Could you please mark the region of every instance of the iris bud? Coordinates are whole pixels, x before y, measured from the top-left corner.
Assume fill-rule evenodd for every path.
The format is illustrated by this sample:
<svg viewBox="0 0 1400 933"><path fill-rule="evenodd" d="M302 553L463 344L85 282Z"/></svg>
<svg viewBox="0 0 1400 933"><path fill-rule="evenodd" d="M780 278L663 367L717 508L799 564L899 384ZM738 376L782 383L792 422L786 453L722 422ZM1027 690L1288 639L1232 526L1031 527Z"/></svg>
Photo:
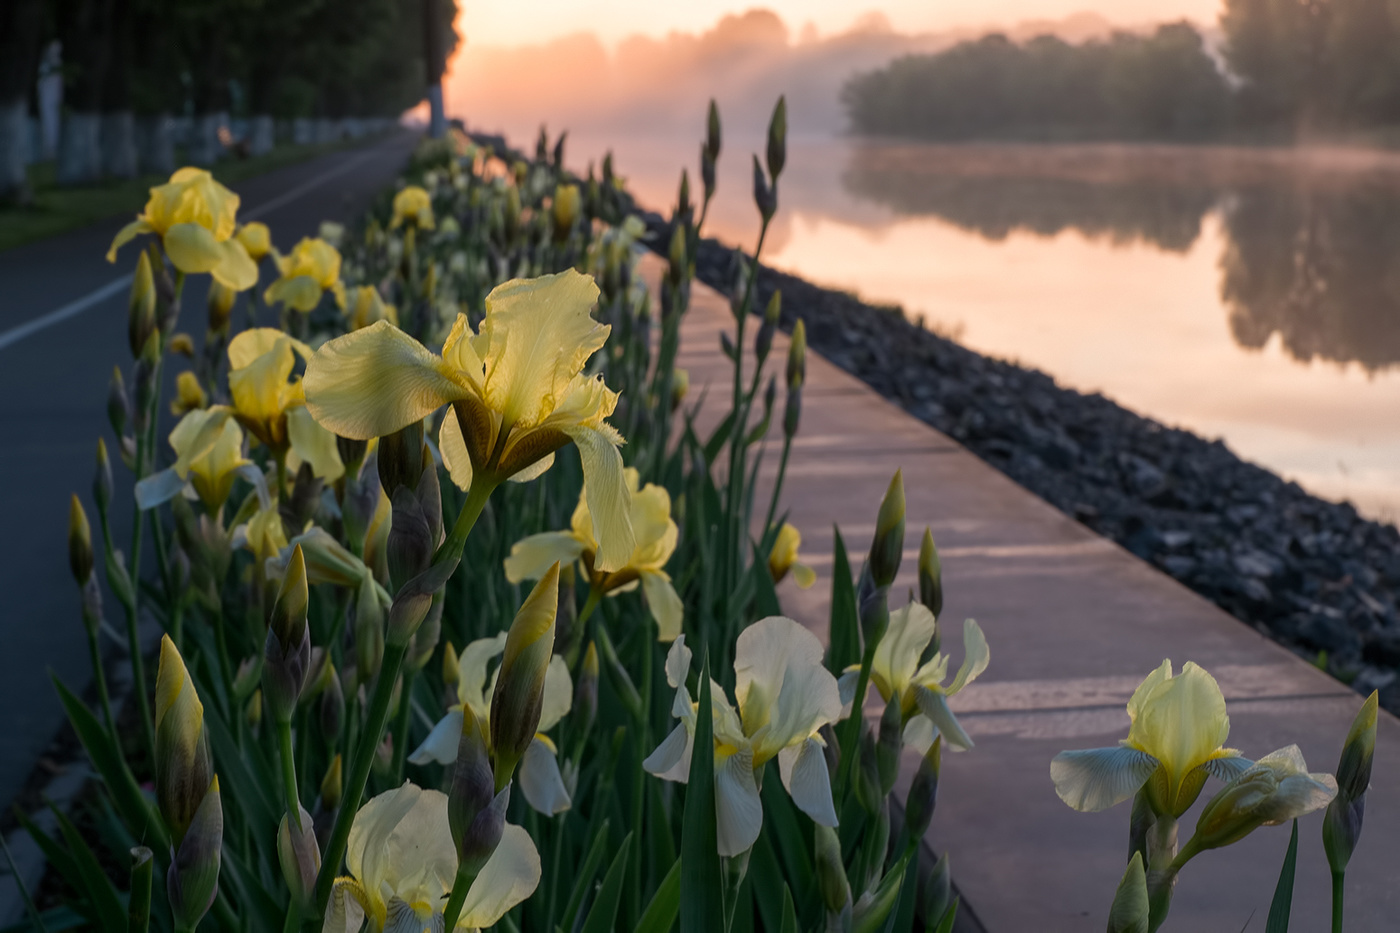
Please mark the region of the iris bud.
<svg viewBox="0 0 1400 933"><path fill-rule="evenodd" d="M93 495L100 513L105 513L111 500L113 489L113 475L105 441L100 436L97 443L96 468L93 484Z"/></svg>
<svg viewBox="0 0 1400 933"><path fill-rule="evenodd" d="M213 776L212 762L203 725L203 708L191 678L173 641L166 634L162 638L155 696L155 783L157 803L175 844L180 844L204 800Z"/></svg>
<svg viewBox="0 0 1400 933"><path fill-rule="evenodd" d="M328 767L320 786L320 798L323 809L328 810L338 809L343 792L343 771L342 756L337 753Z"/></svg>
<svg viewBox="0 0 1400 933"><path fill-rule="evenodd" d="M304 906L309 905L314 894L316 880L321 864L321 856L315 835L311 815L298 804L300 829L293 824L285 813L280 823L277 840L279 861L283 876L294 900Z"/></svg>
<svg viewBox="0 0 1400 933"><path fill-rule="evenodd" d="M814 851L819 891L826 911L830 914L849 916L851 908L851 891L842 860L840 840L834 828L814 824Z"/></svg>
<svg viewBox="0 0 1400 933"><path fill-rule="evenodd" d="M720 118L715 100L712 98L709 103L707 118L707 133L705 145L705 150L710 156L712 160L717 160L721 151L721 123Z"/></svg>
<svg viewBox="0 0 1400 933"><path fill-rule="evenodd" d="M140 356L148 338L156 331L156 292L150 257L144 250L139 256L133 278L129 304L128 331L129 347L133 358Z"/></svg>
<svg viewBox="0 0 1400 933"><path fill-rule="evenodd" d="M274 720L280 723L289 722L296 708L310 664L310 635L307 621L309 596L305 563L300 543L294 548L275 601L264 646L264 661L262 683L265 701Z"/></svg>
<svg viewBox="0 0 1400 933"><path fill-rule="evenodd" d="M559 568L556 562L535 586L517 614L508 633L490 709L490 745L496 757L496 791L508 784L515 767L535 737L541 713L546 672L552 656L555 619L557 613Z"/></svg>
<svg viewBox="0 0 1400 933"><path fill-rule="evenodd" d="M423 471L421 450L423 443L423 425L421 420L408 425L399 431L379 438L377 461L380 483L385 493L392 497L401 485L411 490L415 489Z"/></svg>
<svg viewBox="0 0 1400 933"><path fill-rule="evenodd" d="M112 380L109 384L107 407L108 418L114 432L119 438L124 435L130 418L130 400L124 384L123 376L119 367L114 367Z"/></svg>
<svg viewBox="0 0 1400 933"><path fill-rule="evenodd" d="M768 170L775 183L784 168L786 155L786 111L785 96L780 96L771 118L768 131L766 156Z"/></svg>
<svg viewBox="0 0 1400 933"><path fill-rule="evenodd" d="M935 809L941 765L941 752L942 736L938 735L921 760L912 781L906 801L905 824L911 839L922 838L931 822Z"/></svg>
<svg viewBox="0 0 1400 933"><path fill-rule="evenodd" d="M194 930L211 906L217 893L222 849L223 817L218 779L216 775L202 795L202 799L176 851L167 874L167 892L177 930Z"/></svg>
<svg viewBox="0 0 1400 933"><path fill-rule="evenodd" d="M484 733L478 720L469 707L463 707L463 726L448 795L449 828L462 866L472 874L479 872L496 848L503 834L510 789L508 781L498 792Z"/></svg>
<svg viewBox="0 0 1400 933"><path fill-rule="evenodd" d="M90 525L84 509L75 493L70 498L70 511L68 527L68 545L70 568L77 583L82 587L93 574L93 557Z"/></svg>
<svg viewBox="0 0 1400 933"><path fill-rule="evenodd" d="M596 720L598 705L599 675L600 668L597 648L595 642L590 642L584 656L578 679L575 685L572 723L571 728L577 727L581 733L586 735Z"/></svg>
<svg viewBox="0 0 1400 933"><path fill-rule="evenodd" d="M776 191L769 185L756 154L753 158L753 195L755 203L764 221L769 221L775 213L777 205Z"/></svg>
<svg viewBox="0 0 1400 933"><path fill-rule="evenodd" d="M905 520L905 499L902 472L897 470L889 485L878 514L875 533L870 552L869 564L872 577L878 587L891 586L897 574L902 556Z"/></svg>
<svg viewBox="0 0 1400 933"><path fill-rule="evenodd" d="M940 558L930 529L926 528L921 544L918 562L918 573L920 602L927 607L936 619L940 617L943 603L943 595Z"/></svg>
<svg viewBox="0 0 1400 933"><path fill-rule="evenodd" d="M898 774L899 761L903 746L903 720L901 698L898 694L893 694L887 704L879 725L877 747L877 765L882 795L887 795L891 792Z"/></svg>
<svg viewBox="0 0 1400 933"><path fill-rule="evenodd" d="M367 577L362 583L358 592L354 630L356 659L359 678L362 683L370 683L379 670L384 652L384 612L372 579Z"/></svg>
<svg viewBox="0 0 1400 933"><path fill-rule="evenodd" d="M1336 775L1338 790L1336 798L1328 805L1323 824L1323 843L1331 869L1335 875L1344 872L1361 834L1366 795L1370 782L1376 741L1378 710L1378 693L1373 691L1356 716L1345 740Z"/></svg>

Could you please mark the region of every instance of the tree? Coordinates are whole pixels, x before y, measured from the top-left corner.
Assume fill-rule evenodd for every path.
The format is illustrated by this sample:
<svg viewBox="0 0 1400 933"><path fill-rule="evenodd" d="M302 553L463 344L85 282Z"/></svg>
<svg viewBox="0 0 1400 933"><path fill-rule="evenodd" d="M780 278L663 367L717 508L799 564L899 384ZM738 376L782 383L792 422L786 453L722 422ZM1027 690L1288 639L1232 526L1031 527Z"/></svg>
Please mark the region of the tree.
<svg viewBox="0 0 1400 933"><path fill-rule="evenodd" d="M0 203L27 200L30 195L27 183L27 166L29 151L28 101L34 84L40 53L44 22L44 0L6 0L0 7Z"/></svg>

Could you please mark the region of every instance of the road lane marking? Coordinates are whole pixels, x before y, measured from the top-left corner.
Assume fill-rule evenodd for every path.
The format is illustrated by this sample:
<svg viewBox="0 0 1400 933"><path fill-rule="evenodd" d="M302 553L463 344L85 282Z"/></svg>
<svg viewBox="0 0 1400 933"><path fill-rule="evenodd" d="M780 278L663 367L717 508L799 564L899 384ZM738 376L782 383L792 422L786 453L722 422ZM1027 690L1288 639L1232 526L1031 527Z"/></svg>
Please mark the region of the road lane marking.
<svg viewBox="0 0 1400 933"><path fill-rule="evenodd" d="M17 343L23 339L75 316L118 293L132 281L132 274L128 273L114 279L83 296L22 324L0 333L0 350ZM289 203L346 172L367 159L380 153L382 146L375 146L361 153L351 160L272 199L245 213L243 220L255 220Z"/></svg>

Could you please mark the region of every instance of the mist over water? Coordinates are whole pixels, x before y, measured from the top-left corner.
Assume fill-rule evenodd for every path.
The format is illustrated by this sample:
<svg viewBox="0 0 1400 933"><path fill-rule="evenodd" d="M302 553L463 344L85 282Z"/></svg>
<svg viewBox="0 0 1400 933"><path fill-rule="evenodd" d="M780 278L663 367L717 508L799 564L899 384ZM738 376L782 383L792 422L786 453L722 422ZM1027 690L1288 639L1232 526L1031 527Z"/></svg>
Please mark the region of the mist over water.
<svg viewBox="0 0 1400 933"><path fill-rule="evenodd" d="M575 99L531 101L529 69L508 68L515 89L474 110L454 94L458 112L473 126L503 131L519 146L531 146L543 115L553 133L568 128L567 162L580 173L613 150L616 168L643 203L662 211L673 205L681 167L687 167L698 198L698 152L709 93L719 97L725 132L719 186L704 232L751 250L759 223L751 198L751 153L762 151L767 115L778 92L789 93L790 151L764 259L778 268L891 305L980 351L1043 369L1065 386L1103 394L1158 421L1223 439L1232 449L1328 498L1350 500L1369 516L1395 521L1400 508L1400 155L1362 150L1296 150L1164 145L948 145L843 139L834 93L844 75L936 37L900 37L878 27L806 43L777 22L750 17L700 37L678 35L613 51L575 36L577 60L560 55L560 42L530 52L537 66L576 69L588 55L618 84L605 91L579 83ZM483 78L477 98L496 93Z"/></svg>

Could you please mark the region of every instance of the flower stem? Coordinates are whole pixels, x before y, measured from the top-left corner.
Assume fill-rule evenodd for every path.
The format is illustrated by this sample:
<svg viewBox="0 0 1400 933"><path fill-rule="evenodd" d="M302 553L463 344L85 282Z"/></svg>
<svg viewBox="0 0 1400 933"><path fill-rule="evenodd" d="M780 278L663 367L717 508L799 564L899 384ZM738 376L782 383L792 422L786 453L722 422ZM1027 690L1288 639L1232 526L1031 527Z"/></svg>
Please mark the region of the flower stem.
<svg viewBox="0 0 1400 933"><path fill-rule="evenodd" d="M417 668L410 666L403 673L400 701L393 732L394 740L393 752L394 764L394 782L396 786L402 782L408 746L408 734L412 701L412 689L417 672Z"/></svg>
<svg viewBox="0 0 1400 933"><path fill-rule="evenodd" d="M284 795L288 813L291 822L298 832L302 831L301 815L290 721L277 721L279 752Z"/></svg>
<svg viewBox="0 0 1400 933"><path fill-rule="evenodd" d="M1332 920L1331 927L1332 933L1343 933L1344 893L1345 869L1332 872Z"/></svg>
<svg viewBox="0 0 1400 933"><path fill-rule="evenodd" d="M469 870L463 865L459 863L457 872L450 897L444 911L443 920L443 930L447 933L451 933L455 928L467 895L476 877L476 873Z"/></svg>
<svg viewBox="0 0 1400 933"><path fill-rule="evenodd" d="M108 731L114 742L118 741L119 737L110 705L109 695L98 642L98 631L89 628L88 635L89 649L94 679Z"/></svg>
<svg viewBox="0 0 1400 933"><path fill-rule="evenodd" d="M845 793L853 761L857 753L860 736L860 723L864 715L864 700L869 684L873 658L878 642L872 641L867 645L863 656L851 712L844 726L844 733L841 737L840 744L841 759L837 784L837 800L842 799Z"/></svg>

